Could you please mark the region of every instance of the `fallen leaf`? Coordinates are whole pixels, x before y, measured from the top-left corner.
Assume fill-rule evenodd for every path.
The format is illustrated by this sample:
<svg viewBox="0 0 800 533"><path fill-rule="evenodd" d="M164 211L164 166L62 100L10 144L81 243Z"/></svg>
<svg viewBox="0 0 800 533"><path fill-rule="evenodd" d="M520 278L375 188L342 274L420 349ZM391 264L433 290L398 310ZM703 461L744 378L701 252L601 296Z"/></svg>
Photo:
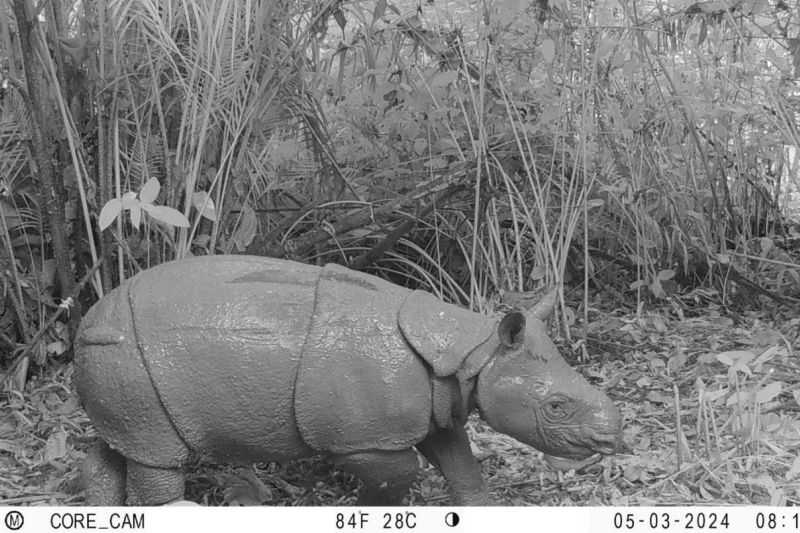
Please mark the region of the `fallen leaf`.
<svg viewBox="0 0 800 533"><path fill-rule="evenodd" d="M223 492L223 497L224 503L230 506L257 506L273 499L271 489L267 486L250 470L245 470L237 476L230 476L227 480L230 485Z"/></svg>
<svg viewBox="0 0 800 533"><path fill-rule="evenodd" d="M668 404L672 401L670 397L658 391L652 391L647 394L646 399L654 403Z"/></svg>
<svg viewBox="0 0 800 533"><path fill-rule="evenodd" d="M66 447L67 434L62 428L58 428L51 433L45 445L44 460L48 462L64 457L67 453L67 445Z"/></svg>
<svg viewBox="0 0 800 533"><path fill-rule="evenodd" d="M726 365L733 366L739 364L746 363L755 358L755 355L750 351L743 350L745 351L728 351L717 354L716 359Z"/></svg>
<svg viewBox="0 0 800 533"><path fill-rule="evenodd" d="M759 403L765 403L771 400L781 392L783 383L779 382L773 382L757 391L756 396L756 401Z"/></svg>

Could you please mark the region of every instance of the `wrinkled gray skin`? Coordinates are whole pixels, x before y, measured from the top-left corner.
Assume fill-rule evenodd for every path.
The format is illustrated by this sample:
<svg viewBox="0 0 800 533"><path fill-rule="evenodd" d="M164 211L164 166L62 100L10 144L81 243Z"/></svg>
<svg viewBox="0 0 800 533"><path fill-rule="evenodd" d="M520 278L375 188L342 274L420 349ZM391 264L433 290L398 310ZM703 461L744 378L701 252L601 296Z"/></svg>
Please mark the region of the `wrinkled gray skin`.
<svg viewBox="0 0 800 533"><path fill-rule="evenodd" d="M164 264L131 278L96 304L83 319L76 343L75 383L86 410L101 438L83 464L88 505L156 505L184 498L184 466L196 457L228 463L289 460L322 453L362 479L361 504L398 504L416 477L418 462L415 448L440 469L447 480L455 504L476 505L489 503L479 464L472 455L463 423L474 407L493 428L554 456L583 459L597 452L611 454L621 446L621 417L611 400L567 365L547 335L542 320L552 309L552 301L524 313L510 312L499 320L444 303L424 291L411 291L369 275L331 264L323 268L275 259L243 256L205 256Z"/></svg>

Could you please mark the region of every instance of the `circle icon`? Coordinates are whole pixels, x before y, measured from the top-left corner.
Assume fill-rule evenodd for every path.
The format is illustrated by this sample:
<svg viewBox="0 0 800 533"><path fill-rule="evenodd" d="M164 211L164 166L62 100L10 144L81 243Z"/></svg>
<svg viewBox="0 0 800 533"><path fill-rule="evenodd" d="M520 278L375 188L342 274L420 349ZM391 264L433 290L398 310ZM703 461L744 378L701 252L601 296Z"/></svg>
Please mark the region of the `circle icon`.
<svg viewBox="0 0 800 533"><path fill-rule="evenodd" d="M10 511L6 513L4 520L5 526L10 530L15 531L21 529L24 523L24 518L22 514L18 511Z"/></svg>
<svg viewBox="0 0 800 533"><path fill-rule="evenodd" d="M460 521L460 518L458 514L454 512L448 512L445 517L445 521L446 525L450 527L454 527L458 525Z"/></svg>

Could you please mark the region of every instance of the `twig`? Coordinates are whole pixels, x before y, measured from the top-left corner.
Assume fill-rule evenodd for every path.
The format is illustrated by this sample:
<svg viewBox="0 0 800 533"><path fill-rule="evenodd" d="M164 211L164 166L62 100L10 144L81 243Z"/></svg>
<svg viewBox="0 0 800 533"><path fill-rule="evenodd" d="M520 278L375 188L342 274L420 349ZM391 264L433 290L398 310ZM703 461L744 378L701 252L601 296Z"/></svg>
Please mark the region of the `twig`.
<svg viewBox="0 0 800 533"><path fill-rule="evenodd" d="M446 190L438 195L435 199L431 201L416 214L402 223L382 240L369 250L358 257L347 266L356 270L360 270L370 265L379 259L384 253L395 245L402 237L413 229L419 220L425 217L433 210L435 206L443 203L459 189L454 187Z"/></svg>
<svg viewBox="0 0 800 533"><path fill-rule="evenodd" d="M21 496L12 498L0 499L0 505L6 506L11 505L17 505L36 502L44 500L58 499L67 497L67 495L62 493L54 493L52 494L41 494Z"/></svg>
<svg viewBox="0 0 800 533"><path fill-rule="evenodd" d="M75 285L71 293L38 331L27 345L19 354L11 364L6 374L6 379L14 374L17 366L21 361L28 357L41 339L45 334L65 311L70 308L72 300L78 297L79 293L88 282L103 262L104 258L102 256L83 277L77 285Z"/></svg>
<svg viewBox="0 0 800 533"><path fill-rule="evenodd" d="M764 295L781 304L785 304L790 303L786 298L764 288L747 278L731 265L724 265L720 263L713 263L712 272L716 271L722 279L732 279L733 281L758 293Z"/></svg>
<svg viewBox="0 0 800 533"><path fill-rule="evenodd" d="M396 229L389 233L386 237L376 244L366 252L362 254L347 266L356 270L361 270L378 260L384 253L395 245L401 238L415 227L417 220L409 218L398 226Z"/></svg>
<svg viewBox="0 0 800 533"><path fill-rule="evenodd" d="M301 256L311 251L313 247L333 237L364 226L370 223L376 217L386 215L405 204L416 201L425 196L436 193L443 189L442 194L448 194L454 189L460 189L461 185L449 185L447 180L438 178L417 186L414 190L379 207L375 208L368 206L345 216L333 224L329 224L330 228L323 228L312 230L284 245L276 245L268 246L266 250L266 256L280 258L286 256L288 251L292 251L293 255Z"/></svg>
<svg viewBox="0 0 800 533"><path fill-rule="evenodd" d="M742 253L727 251L726 254L739 257L754 261L768 263L772 264L800 270L800 264L792 263L776 260L766 258Z"/></svg>

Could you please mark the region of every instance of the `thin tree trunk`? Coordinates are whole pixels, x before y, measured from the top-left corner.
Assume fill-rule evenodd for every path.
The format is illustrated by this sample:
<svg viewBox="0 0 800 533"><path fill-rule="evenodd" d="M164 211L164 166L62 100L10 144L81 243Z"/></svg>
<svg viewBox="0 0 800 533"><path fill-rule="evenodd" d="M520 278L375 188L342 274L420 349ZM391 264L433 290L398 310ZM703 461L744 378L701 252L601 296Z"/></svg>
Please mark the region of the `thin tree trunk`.
<svg viewBox="0 0 800 533"><path fill-rule="evenodd" d="M57 154L56 144L52 132L57 120L52 111L52 107L46 98L47 90L43 69L36 52L41 42L37 37L35 24L38 24L35 8L28 0L14 0L13 5L19 36L20 46L25 72L25 82L28 94L26 100L31 119L30 124L31 141L29 147L32 158L30 162L33 176L39 181L39 198L41 211L45 214L51 235L53 252L57 267L57 277L62 295L71 295L75 283L69 255L65 225L64 195L57 192L64 190L62 177L55 172L53 161ZM72 311L70 324L73 331L80 317L80 309ZM46 49L41 53L49 53Z"/></svg>

